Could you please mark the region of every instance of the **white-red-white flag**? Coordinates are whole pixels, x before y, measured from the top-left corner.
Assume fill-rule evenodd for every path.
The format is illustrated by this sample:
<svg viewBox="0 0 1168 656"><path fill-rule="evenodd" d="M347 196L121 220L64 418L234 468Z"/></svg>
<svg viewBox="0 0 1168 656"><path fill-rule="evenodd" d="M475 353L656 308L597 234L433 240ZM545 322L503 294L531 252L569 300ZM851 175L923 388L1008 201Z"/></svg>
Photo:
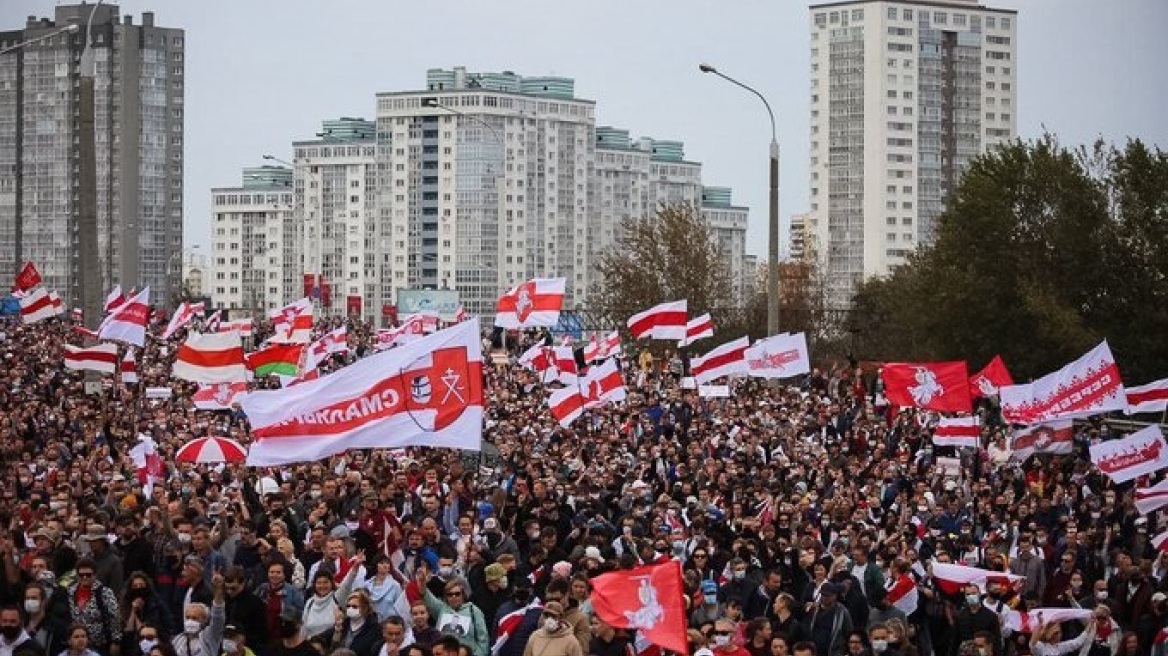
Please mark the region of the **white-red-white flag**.
<svg viewBox="0 0 1168 656"><path fill-rule="evenodd" d="M20 298L20 305L21 319L24 324L30 324L51 318L57 314L47 291L42 287L38 287Z"/></svg>
<svg viewBox="0 0 1168 656"><path fill-rule="evenodd" d="M611 357L620 355L621 345L619 332L613 331L606 336L602 338L597 334L593 334L589 342L583 349L583 357L585 362L596 362Z"/></svg>
<svg viewBox="0 0 1168 656"><path fill-rule="evenodd" d="M566 278L537 278L525 282L509 290L498 300L495 326L510 329L516 329L534 327L553 327L557 325L566 292Z"/></svg>
<svg viewBox="0 0 1168 656"><path fill-rule="evenodd" d="M149 305L150 288L147 286L115 309L104 319L97 331L99 339L118 341L141 348L145 345L146 328L151 312Z"/></svg>
<svg viewBox="0 0 1168 656"><path fill-rule="evenodd" d="M247 317L227 322L221 322L216 331L217 332L228 332L235 331L239 333L241 337L251 337L253 333L253 318Z"/></svg>
<svg viewBox="0 0 1168 656"><path fill-rule="evenodd" d="M770 379L785 378L810 373L810 360L805 333L784 333L761 340L752 345L746 352L746 359L749 376Z"/></svg>
<svg viewBox="0 0 1168 656"><path fill-rule="evenodd" d="M688 316L687 312L687 300L663 303L636 314L628 319L627 325L634 340L646 338L661 340L673 340L678 341L685 339Z"/></svg>
<svg viewBox="0 0 1168 656"><path fill-rule="evenodd" d="M567 427L579 417L585 410L625 400L627 391L623 378L614 359L611 358L588 370L584 376L578 379L578 383L551 392L548 402L552 415L562 426Z"/></svg>
<svg viewBox="0 0 1168 656"><path fill-rule="evenodd" d="M115 310L126 302L126 298L119 284L115 286L107 296L103 306L103 310L107 314Z"/></svg>
<svg viewBox="0 0 1168 656"><path fill-rule="evenodd" d="M112 343L104 343L85 348L79 347L68 344L64 345L64 364L66 368L80 371L84 370L93 371L105 374L114 374L117 364L117 345Z"/></svg>
<svg viewBox="0 0 1168 656"><path fill-rule="evenodd" d="M139 482L143 487L144 494L148 497L152 494L153 484L164 481L165 471L165 465L157 452L157 445L150 436L139 433L140 442L129 450L129 454L137 470L137 477Z"/></svg>
<svg viewBox="0 0 1168 656"><path fill-rule="evenodd" d="M1135 505L1139 513L1145 515L1161 508L1168 504L1168 479L1165 480L1151 487L1137 488L1135 492Z"/></svg>
<svg viewBox="0 0 1168 656"><path fill-rule="evenodd" d="M1025 576L950 563L940 563L934 561L931 565L931 573L940 588L947 594L954 595L960 593L961 588L966 585L975 585L984 592L989 582L998 582L1006 585L1010 585L1025 580Z"/></svg>
<svg viewBox="0 0 1168 656"><path fill-rule="evenodd" d="M1089 622L1094 614L1094 609L1052 608L1039 608L1024 612L1013 610L1006 610L1002 615L1002 626L1014 633L1029 634L1036 630L1042 625L1059 624L1070 621Z"/></svg>
<svg viewBox="0 0 1168 656"><path fill-rule="evenodd" d="M379 330L376 337L375 351L379 351L406 344L421 338L425 335L424 326L424 318L420 315L412 315L398 327Z"/></svg>
<svg viewBox="0 0 1168 656"><path fill-rule="evenodd" d="M121 382L126 385L137 384L139 381L136 359L133 350L128 348L121 361L120 368Z"/></svg>
<svg viewBox="0 0 1168 656"><path fill-rule="evenodd" d="M1107 342L1103 341L1091 351L1060 369L1031 383L1003 386L999 391L1002 414L1009 423L1028 425L1063 419L1080 418L1128 408L1128 402L1121 376Z"/></svg>
<svg viewBox="0 0 1168 656"><path fill-rule="evenodd" d="M208 332L217 332L222 322L222 309L218 309L209 316L204 319L204 329Z"/></svg>
<svg viewBox="0 0 1168 656"><path fill-rule="evenodd" d="M173 375L184 380L206 384L244 382L247 378L247 373L241 339L238 332L200 334L192 331L178 350L173 368Z"/></svg>
<svg viewBox="0 0 1168 656"><path fill-rule="evenodd" d="M169 340L177 331L191 322L195 315L193 308L189 303L183 302L175 310L161 336L161 340Z"/></svg>
<svg viewBox="0 0 1168 656"><path fill-rule="evenodd" d="M480 450L483 421L482 360L479 322L473 319L395 349L367 357L328 376L286 388L250 392L241 403L251 425L253 441L247 458L250 466L271 466L319 460L350 449L425 446Z"/></svg>
<svg viewBox="0 0 1168 656"><path fill-rule="evenodd" d="M745 336L736 340L723 344L700 356L696 356L691 359L690 366L691 375L699 385L704 384L721 377L739 374L744 374L748 371L745 353L749 346L749 338Z"/></svg>
<svg viewBox="0 0 1168 656"><path fill-rule="evenodd" d="M698 340L714 336L714 325L711 317L708 312L687 322L685 339L679 341L679 347L689 346Z"/></svg>
<svg viewBox="0 0 1168 656"><path fill-rule="evenodd" d="M210 411L229 410L248 393L248 386L246 382L236 382L232 383L220 383L208 385L200 385L196 393L192 396L192 400L197 410L206 410Z"/></svg>
<svg viewBox="0 0 1168 656"><path fill-rule="evenodd" d="M917 584L914 578L907 573L899 575L896 579L889 577L886 583L886 599L888 603L900 610L906 615L910 615L917 610L919 599L919 592Z"/></svg>
<svg viewBox="0 0 1168 656"><path fill-rule="evenodd" d="M946 446L976 448L980 446L980 425L978 417L974 416L964 417L941 418L933 434L932 441L935 446Z"/></svg>
<svg viewBox="0 0 1168 656"><path fill-rule="evenodd" d="M275 333L270 340L275 343L308 343L311 339L311 335L313 324L313 307L311 301L307 298L302 298L275 311L272 316L272 320Z"/></svg>
<svg viewBox="0 0 1168 656"><path fill-rule="evenodd" d="M196 317L205 317L205 301L200 301L197 303L189 304L190 309Z"/></svg>
<svg viewBox="0 0 1168 656"><path fill-rule="evenodd" d="M55 316L59 316L65 312L65 307L62 300L55 291L50 291L49 294L50 304L53 310Z"/></svg>
<svg viewBox="0 0 1168 656"><path fill-rule="evenodd" d="M469 314L462 305L459 305L455 313L453 321L455 323L460 323L470 318Z"/></svg>
<svg viewBox="0 0 1168 656"><path fill-rule="evenodd" d="M345 325L331 331L312 343L308 348L305 354L305 363L301 375L315 370L325 359L334 354L343 354L349 352L347 340L347 330Z"/></svg>
<svg viewBox="0 0 1168 656"><path fill-rule="evenodd" d="M1023 462L1031 456L1037 453L1044 453L1065 455L1073 452L1074 442L1073 420L1062 420L1013 430L1011 442L1012 459Z"/></svg>
<svg viewBox="0 0 1168 656"><path fill-rule="evenodd" d="M1168 551L1168 529L1153 538L1151 542L1153 547L1160 552Z"/></svg>
<svg viewBox="0 0 1168 656"><path fill-rule="evenodd" d="M1163 413L1168 407L1168 379L1161 379L1144 385L1133 387L1126 387L1125 391L1127 402L1126 414L1149 413Z"/></svg>
<svg viewBox="0 0 1168 656"><path fill-rule="evenodd" d="M1156 472L1168 465L1168 452L1159 425L1150 425L1122 439L1102 442L1090 446L1090 455L1093 463L1116 484L1123 483L1139 476Z"/></svg>

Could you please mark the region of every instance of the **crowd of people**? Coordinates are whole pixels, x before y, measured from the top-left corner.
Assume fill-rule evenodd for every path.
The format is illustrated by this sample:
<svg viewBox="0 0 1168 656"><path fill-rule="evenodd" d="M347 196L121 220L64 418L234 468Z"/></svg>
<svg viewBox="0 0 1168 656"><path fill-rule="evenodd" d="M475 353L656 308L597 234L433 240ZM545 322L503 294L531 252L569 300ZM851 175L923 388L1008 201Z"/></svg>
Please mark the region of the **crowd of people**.
<svg viewBox="0 0 1168 656"><path fill-rule="evenodd" d="M539 335L508 339L506 355L487 367L485 439L494 449L481 455L422 448L353 451L322 461L271 469L175 463L173 453L191 438L215 434L248 443L247 421L242 411L198 412L190 400L196 387L168 375L177 342L152 339L138 356L140 383L128 386L107 375L100 390L87 389L81 376L62 367L62 346L81 339L65 321L28 325L0 324L0 446L6 474L1 482L0 656L624 656L655 649L592 612L590 581L603 573L673 560L682 564L690 651L697 656L740 656L1163 656L1168 609L1168 553L1155 550L1149 538L1165 527L1158 513L1142 516L1134 509L1133 484L1114 486L1083 456L1089 440L1110 437L1106 422L1082 422L1072 455L1014 459L992 403L982 405L985 449L940 454L930 443L928 415L875 405L874 382L846 362L776 386L755 380L735 381L730 398L705 398L683 385L685 363L679 354L626 344L622 364L629 393L625 402L588 412L567 429L548 413L545 389L516 359ZM934 563L955 563L1021 575L1021 582L945 590L930 576ZM153 439L166 466L162 483L144 486L129 452L143 434ZM1011 610L1086 609L1092 619L1016 627L1006 620ZM349 323L350 354L333 356L326 370L372 353L375 330ZM907 573L920 599L909 615L892 600L889 590ZM142 389L161 386L174 390L171 399L146 399ZM340 323L319 321L320 333Z"/></svg>

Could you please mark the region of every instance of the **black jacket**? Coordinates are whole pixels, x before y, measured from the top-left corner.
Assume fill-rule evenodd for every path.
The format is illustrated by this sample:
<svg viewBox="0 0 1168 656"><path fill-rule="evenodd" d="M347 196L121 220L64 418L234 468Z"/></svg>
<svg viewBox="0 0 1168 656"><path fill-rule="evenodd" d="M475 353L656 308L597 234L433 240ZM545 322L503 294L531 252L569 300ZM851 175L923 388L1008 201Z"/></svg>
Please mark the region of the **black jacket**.
<svg viewBox="0 0 1168 656"><path fill-rule="evenodd" d="M226 624L240 628L244 634L247 643L253 650L258 646L265 645L268 641L266 626L267 609L265 603L249 591L245 590L235 597L226 596L225 603Z"/></svg>

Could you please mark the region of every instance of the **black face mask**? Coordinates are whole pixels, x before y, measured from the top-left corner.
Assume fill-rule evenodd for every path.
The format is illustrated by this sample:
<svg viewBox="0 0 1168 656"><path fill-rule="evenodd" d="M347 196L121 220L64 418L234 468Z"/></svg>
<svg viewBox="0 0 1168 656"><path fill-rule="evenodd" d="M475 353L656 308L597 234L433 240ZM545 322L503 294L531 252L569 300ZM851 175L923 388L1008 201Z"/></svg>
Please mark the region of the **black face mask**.
<svg viewBox="0 0 1168 656"><path fill-rule="evenodd" d="M281 622L279 630L281 638L291 638L298 634L299 629L295 623L291 622Z"/></svg>
<svg viewBox="0 0 1168 656"><path fill-rule="evenodd" d="M14 627L6 627L0 628L0 635L10 642L16 639L21 634L22 629L19 625Z"/></svg>

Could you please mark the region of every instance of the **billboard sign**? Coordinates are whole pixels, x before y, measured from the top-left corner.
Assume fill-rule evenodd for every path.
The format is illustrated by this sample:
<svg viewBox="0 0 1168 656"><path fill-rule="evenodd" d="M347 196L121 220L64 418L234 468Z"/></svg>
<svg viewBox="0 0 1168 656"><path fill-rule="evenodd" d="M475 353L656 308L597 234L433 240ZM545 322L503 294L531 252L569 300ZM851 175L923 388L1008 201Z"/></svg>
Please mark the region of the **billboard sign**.
<svg viewBox="0 0 1168 656"><path fill-rule="evenodd" d="M397 289L397 309L399 316L403 316L420 313L426 313L437 314L444 322L453 322L460 306L460 299L458 291L445 289L440 290Z"/></svg>

